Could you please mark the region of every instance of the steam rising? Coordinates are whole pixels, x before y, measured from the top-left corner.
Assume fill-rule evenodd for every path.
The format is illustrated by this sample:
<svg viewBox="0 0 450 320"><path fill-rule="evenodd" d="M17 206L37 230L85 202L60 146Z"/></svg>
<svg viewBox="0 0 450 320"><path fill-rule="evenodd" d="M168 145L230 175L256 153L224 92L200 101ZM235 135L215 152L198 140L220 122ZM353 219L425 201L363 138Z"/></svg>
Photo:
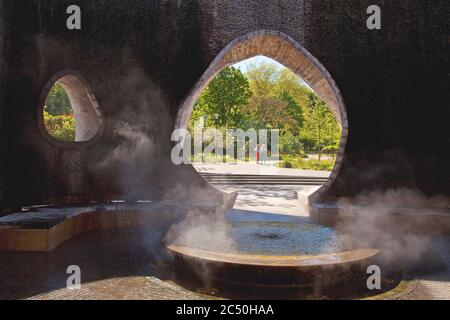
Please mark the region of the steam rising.
<svg viewBox="0 0 450 320"><path fill-rule="evenodd" d="M111 103L123 105L120 111L108 116L110 123L114 123L112 130L112 141L120 141L104 158L99 167L109 171L113 168L120 182L124 196L129 199L152 199L153 193L158 191L152 182L159 163L161 146L155 144L156 136L163 134L167 136L167 144L170 140L170 132L173 122L170 117L169 108L158 89L139 67L129 71L117 85L117 94L111 97ZM449 201L446 197L429 198L416 190L406 189L397 189L384 191L363 193L357 197L340 199L338 203L342 220L337 226L340 231L354 241L360 247L373 247L383 249L383 262L401 267L415 264L429 254L432 240L429 236L417 233L412 221L426 213L428 207L447 208ZM182 221L172 226L164 240L169 243L195 247L197 241L207 241L208 237L213 236L215 245L231 249L234 245L230 233L230 226L225 220L224 212L216 212L212 209L207 212L195 209L189 211ZM162 195L163 199L193 199L202 204L215 203L212 188L193 185L189 175L182 178ZM203 276L208 277L206 270L198 270Z"/></svg>
<svg viewBox="0 0 450 320"><path fill-rule="evenodd" d="M230 225L226 222L223 214L220 210L214 214L210 212L204 212L200 210L190 210L186 217L181 221L170 228L166 236L164 241L168 244L193 248L198 247L198 243L204 243L214 236L214 241L208 243L208 250L230 250L234 247L233 240L229 235L230 231ZM203 260L199 260L200 264L200 269L194 268L192 271L201 279L206 287L211 287L213 276L209 268L208 264L203 262Z"/></svg>
<svg viewBox="0 0 450 320"><path fill-rule="evenodd" d="M167 241L172 244L184 246L193 248L198 247L198 243L206 243L212 236L215 240L208 243L208 249L213 251L232 250L233 246L233 239L229 236L230 232L230 225L225 220L224 216L217 214L210 214L198 211L199 210L191 210L188 214L182 221L171 228L167 236Z"/></svg>
<svg viewBox="0 0 450 320"><path fill-rule="evenodd" d="M350 237L355 244L360 247L369 247L382 248L382 261L393 267L406 268L420 264L421 260L425 258L435 258L441 254L430 251L434 246L432 246L432 237L427 234L417 232L421 229L420 221L426 220L427 211L431 209L445 209L449 202L448 198L441 196L429 198L416 190L403 188L363 193L354 198L343 198L338 202L340 215L342 219L338 225L339 231Z"/></svg>
<svg viewBox="0 0 450 320"><path fill-rule="evenodd" d="M130 69L124 77L116 85L117 89L115 94L110 98L110 103L122 106L115 113L109 116L109 123L114 124L112 130L112 140L115 145L103 158L97 169L110 171L112 168L120 185L124 197L131 200L143 200L152 199L155 188L151 182L160 157L160 148L156 143L156 136L164 134L170 124L169 109L159 89L145 74L142 68L136 67Z"/></svg>

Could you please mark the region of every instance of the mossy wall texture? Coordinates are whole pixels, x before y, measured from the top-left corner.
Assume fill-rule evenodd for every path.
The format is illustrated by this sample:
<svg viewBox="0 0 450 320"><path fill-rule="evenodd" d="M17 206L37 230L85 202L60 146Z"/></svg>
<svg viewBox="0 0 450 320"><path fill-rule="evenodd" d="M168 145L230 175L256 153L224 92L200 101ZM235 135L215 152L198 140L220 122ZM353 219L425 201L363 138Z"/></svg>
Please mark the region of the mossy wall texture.
<svg viewBox="0 0 450 320"><path fill-rule="evenodd" d="M216 56L228 43L245 34L262 29L279 31L293 38L317 58L331 74L342 94L347 109L349 136L341 169L332 185L323 196L328 199L355 195L364 190L403 187L416 188L429 195L449 193L448 122L449 118L448 79L448 1L289 0L172 0L75 0L82 10L82 30L69 31L66 27L66 9L74 0L25 0L0 2L0 138L2 151L0 174L0 194L3 207L55 201L74 201L99 200L120 196L134 198L174 198L205 186L203 181L190 166L173 167L170 160L170 137L178 110L184 98ZM105 120L105 127L100 139L81 147L57 146L45 139L39 129L38 108L43 89L54 74L67 69L78 71L86 79L97 99ZM379 4L382 14L382 30L368 30L366 26L366 8L372 4ZM144 154L136 154L130 141L144 142Z"/></svg>

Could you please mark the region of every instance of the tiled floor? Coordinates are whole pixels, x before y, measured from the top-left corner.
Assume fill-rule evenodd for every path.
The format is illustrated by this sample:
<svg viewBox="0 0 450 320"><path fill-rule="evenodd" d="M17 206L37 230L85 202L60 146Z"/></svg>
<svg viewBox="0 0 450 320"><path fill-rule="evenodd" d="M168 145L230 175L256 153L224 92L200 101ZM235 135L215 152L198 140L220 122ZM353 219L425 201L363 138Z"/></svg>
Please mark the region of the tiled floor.
<svg viewBox="0 0 450 320"><path fill-rule="evenodd" d="M415 290L409 294L402 297L402 299L415 300L429 299L446 300L450 300L450 236L446 237L436 239L435 244L439 248L440 256L442 260L442 264L439 269L428 273L421 273L418 277L418 284Z"/></svg>
<svg viewBox="0 0 450 320"><path fill-rule="evenodd" d="M68 241L51 253L0 253L0 299L196 299L202 296L184 289L170 282L166 276L170 268L163 263L164 259L160 244L161 233L157 230L148 230L124 229L86 233ZM69 276L66 272L68 265L76 265L80 267L82 285L80 290L71 290L66 288L66 282Z"/></svg>
<svg viewBox="0 0 450 320"><path fill-rule="evenodd" d="M127 229L91 232L82 234L66 242L50 253L0 253L0 299L176 299L215 299L220 296L200 289L192 290L181 286L172 281L172 271L161 245L161 238L165 232L161 227L147 229ZM259 188L242 186L226 186L225 191L236 191L240 193L234 210L227 215L235 220L247 219L252 220L302 221L307 218L299 209L296 191L309 191L300 190L296 187L263 186ZM419 274L415 289L399 293L394 298L407 299L450 299L450 237L435 238L433 246L438 247L442 261L441 268ZM69 265L78 265L81 270L81 289L71 290L66 288L66 282L69 276L66 272Z"/></svg>
<svg viewBox="0 0 450 320"><path fill-rule="evenodd" d="M161 233L157 230L146 230L126 229L122 230L99 231L83 234L65 243L51 253L0 253L0 299L176 299L216 299L215 295L204 295L202 290L190 290L182 287L171 281L171 271L170 266L166 261L160 245ZM444 268L430 274L421 274L417 288L408 294L400 295L400 299L450 299L450 259L446 258ZM81 289L66 289L66 282L69 275L65 273L68 265L78 265L81 269ZM447 237L443 242L443 248L450 249L450 241Z"/></svg>

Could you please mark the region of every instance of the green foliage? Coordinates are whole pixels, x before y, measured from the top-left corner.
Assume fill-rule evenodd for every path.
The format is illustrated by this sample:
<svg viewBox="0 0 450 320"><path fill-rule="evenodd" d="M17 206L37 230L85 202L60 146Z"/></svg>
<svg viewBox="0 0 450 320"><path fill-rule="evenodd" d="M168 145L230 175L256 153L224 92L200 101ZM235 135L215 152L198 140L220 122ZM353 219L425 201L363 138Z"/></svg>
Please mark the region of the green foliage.
<svg viewBox="0 0 450 320"><path fill-rule="evenodd" d="M306 156L305 155L303 151L303 147L301 142L299 136L297 136L288 131L289 132L283 132L280 136L279 141L280 149L280 153L283 155L298 155L302 157Z"/></svg>
<svg viewBox="0 0 450 320"><path fill-rule="evenodd" d="M75 121L73 115L62 115L54 116L45 111L44 112L44 122L47 130L51 136L59 140L64 141L75 141Z"/></svg>
<svg viewBox="0 0 450 320"><path fill-rule="evenodd" d="M304 127L304 120L303 111L298 102L297 102L285 89L278 94L278 100L286 102L286 109L288 118L292 119L294 122L288 129L292 132L298 133L300 128Z"/></svg>
<svg viewBox="0 0 450 320"><path fill-rule="evenodd" d="M339 145L327 145L326 147L322 148L322 152L326 154L335 155L336 155L339 149Z"/></svg>
<svg viewBox="0 0 450 320"><path fill-rule="evenodd" d="M50 135L59 140L64 141L75 141L75 122L73 112L68 95L62 86L58 84L55 84L50 91L45 102L44 115L44 123Z"/></svg>
<svg viewBox="0 0 450 320"><path fill-rule="evenodd" d="M288 161L284 161L281 165L308 169L325 170L332 169L334 162L330 160L321 160L321 153L335 155L339 148L341 133L340 127L327 105L297 76L287 68L278 68L275 64L267 63L256 63L249 66L244 75L239 69L232 67L226 68L218 74L202 92L194 108L189 127L192 131L194 122L206 116L205 126L218 128L265 129L280 129L280 135L279 147L281 155L292 156ZM319 153L319 160L303 160L305 153ZM214 120L217 113L218 118Z"/></svg>
<svg viewBox="0 0 450 320"><path fill-rule="evenodd" d="M244 129L254 128L255 129L279 129L288 125L293 126L294 119L290 118L288 115L287 103L271 96L253 96L247 105L242 108L246 118Z"/></svg>
<svg viewBox="0 0 450 320"><path fill-rule="evenodd" d="M286 91L303 109L308 103L308 96L311 91L299 77L287 68L284 68L279 71L279 76L275 86L275 92L281 92Z"/></svg>
<svg viewBox="0 0 450 320"><path fill-rule="evenodd" d="M279 70L275 64L267 63L260 63L262 64L252 63L249 67L245 75L249 80L251 91L257 96L266 96L275 95L275 89L277 81L279 77Z"/></svg>
<svg viewBox="0 0 450 320"><path fill-rule="evenodd" d="M300 157L283 156L283 160L278 164L279 167L286 168L291 168L309 170L313 170L332 171L335 164L335 160L320 160L309 159L309 160L298 158Z"/></svg>
<svg viewBox="0 0 450 320"><path fill-rule="evenodd" d="M243 118L241 107L244 106L252 95L247 78L242 73L239 69L232 67L227 67L220 72L209 84L202 92L195 106L195 111L191 119L191 128L194 122L204 115L208 116L204 125L212 127L222 127L233 128L238 127L242 124Z"/></svg>
<svg viewBox="0 0 450 320"><path fill-rule="evenodd" d="M318 153L320 158L321 153L325 150L330 150L334 148L338 149L341 133L341 128L326 104L314 92L310 92L308 99L308 106L306 109L307 115L304 130L302 131L302 135L307 142L309 147Z"/></svg>
<svg viewBox="0 0 450 320"><path fill-rule="evenodd" d="M73 113L68 95L62 86L58 84L55 84L50 91L45 102L45 109L50 115L54 116L63 115L67 115Z"/></svg>
<svg viewBox="0 0 450 320"><path fill-rule="evenodd" d="M249 79L250 87L255 94L250 100L248 105L244 107L245 114L248 116L248 126L256 129L269 128L274 128L279 129L284 132L289 131L298 134L299 128L303 126L303 118L302 109L298 102L294 99L289 90L293 91L294 85L300 86L300 81L291 79L295 81L295 85L291 83L287 79L287 73L282 68L281 70L274 64L266 63L250 65L245 74ZM281 76L284 82L280 84Z"/></svg>

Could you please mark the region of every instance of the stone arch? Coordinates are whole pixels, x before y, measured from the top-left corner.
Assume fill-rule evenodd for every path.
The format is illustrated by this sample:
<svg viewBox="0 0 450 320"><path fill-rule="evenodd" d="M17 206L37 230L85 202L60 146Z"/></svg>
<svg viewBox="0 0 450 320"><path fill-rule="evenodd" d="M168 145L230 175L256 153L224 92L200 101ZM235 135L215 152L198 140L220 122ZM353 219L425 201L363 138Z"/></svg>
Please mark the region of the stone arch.
<svg viewBox="0 0 450 320"><path fill-rule="evenodd" d="M53 143L62 146L72 146L92 141L100 135L103 130L104 122L98 103L92 91L83 76L78 72L74 70L64 70L54 75L47 83L41 95L38 111L39 126L44 136ZM56 84L61 85L67 94L72 108L75 120L75 142L66 142L57 140L50 135L45 127L43 120L43 114L45 101L51 89Z"/></svg>
<svg viewBox="0 0 450 320"><path fill-rule="evenodd" d="M327 104L339 123L342 129L341 141L335 165L329 179L320 189L310 196L310 200L325 192L331 185L335 179L340 169L348 136L348 125L346 109L339 89L330 74L318 60L294 39L282 32L270 30L258 30L240 37L229 43L216 57L182 103L176 119L175 129L183 129L187 127L194 105L201 92L215 76L219 72L226 67L255 56L262 55L272 59L284 65L305 81Z"/></svg>

